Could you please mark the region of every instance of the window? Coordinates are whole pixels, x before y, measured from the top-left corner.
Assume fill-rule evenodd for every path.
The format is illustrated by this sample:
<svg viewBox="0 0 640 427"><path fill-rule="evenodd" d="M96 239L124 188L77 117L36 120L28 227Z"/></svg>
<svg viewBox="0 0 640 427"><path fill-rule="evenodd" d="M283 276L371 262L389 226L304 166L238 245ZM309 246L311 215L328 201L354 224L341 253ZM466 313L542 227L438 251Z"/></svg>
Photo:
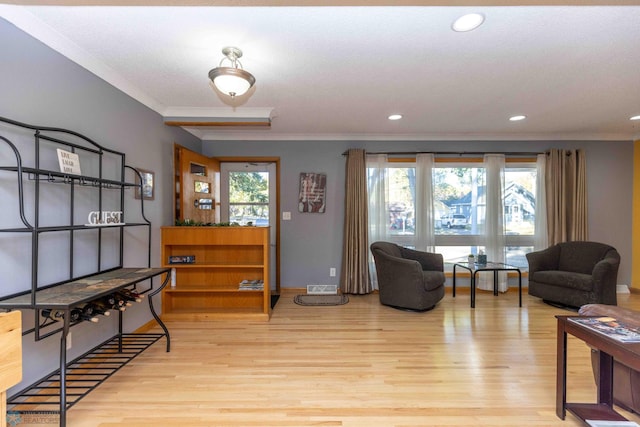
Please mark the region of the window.
<svg viewBox="0 0 640 427"><path fill-rule="evenodd" d="M464 260L469 253L478 253L484 249L484 230L486 207L486 190L485 169L473 163L452 165L442 164L433 169L436 248L448 260ZM533 250L536 183L536 163L525 163L521 164L507 163L504 178L504 218L506 247L505 252L506 263L522 266L526 266L525 254Z"/></svg>
<svg viewBox="0 0 640 427"><path fill-rule="evenodd" d="M269 225L269 172L229 172L229 220L244 225L251 223L258 226Z"/></svg>
<svg viewBox="0 0 640 427"><path fill-rule="evenodd" d="M415 236L415 167L404 167L401 165L396 167L392 167L388 169L389 183L389 200L388 204L389 220L389 234L399 236Z"/></svg>
<svg viewBox="0 0 640 427"><path fill-rule="evenodd" d="M470 160L462 162L437 161L432 169L433 226L436 251L443 254L446 261L464 261L469 253L478 253L485 250L486 174L482 162ZM505 262L520 266L527 266L525 254L533 250L535 229L536 161L519 163L507 162L505 167L503 201L505 236ZM385 163L386 185L384 209L387 222L386 239L407 247L415 247L416 231L416 191L424 191L416 181L416 168L413 162L392 162ZM375 169L369 168L369 189L373 188L371 180L376 178ZM377 215L370 215L370 221Z"/></svg>
<svg viewBox="0 0 640 427"><path fill-rule="evenodd" d="M512 165L507 164L505 174L504 215L505 231L506 235L505 262L513 265L526 267L528 265L525 254L534 250L536 203L537 190L536 185L537 171L535 163Z"/></svg>

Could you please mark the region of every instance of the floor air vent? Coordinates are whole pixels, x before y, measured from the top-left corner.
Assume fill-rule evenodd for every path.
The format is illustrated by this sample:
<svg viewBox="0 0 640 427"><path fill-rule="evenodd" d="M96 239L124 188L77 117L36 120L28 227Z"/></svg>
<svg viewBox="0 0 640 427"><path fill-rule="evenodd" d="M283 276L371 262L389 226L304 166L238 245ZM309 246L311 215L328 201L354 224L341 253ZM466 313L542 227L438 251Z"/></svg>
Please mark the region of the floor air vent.
<svg viewBox="0 0 640 427"><path fill-rule="evenodd" d="M312 295L333 295L337 294L337 285L329 285L315 284L307 285L307 294Z"/></svg>

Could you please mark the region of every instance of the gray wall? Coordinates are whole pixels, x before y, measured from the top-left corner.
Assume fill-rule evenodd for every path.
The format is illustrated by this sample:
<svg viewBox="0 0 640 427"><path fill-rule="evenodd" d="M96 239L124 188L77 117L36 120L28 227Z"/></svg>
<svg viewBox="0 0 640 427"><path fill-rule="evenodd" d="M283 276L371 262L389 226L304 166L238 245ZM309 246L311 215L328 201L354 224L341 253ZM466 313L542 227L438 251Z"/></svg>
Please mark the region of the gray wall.
<svg viewBox="0 0 640 427"><path fill-rule="evenodd" d="M281 286L299 288L311 283L338 284L340 274L335 278L329 277L329 267L341 267L341 249L343 232L345 159L341 154L349 148L363 148L370 152L383 151L409 151L460 152L469 151L492 152L542 152L550 148L584 149L587 157L589 232L589 239L608 243L617 248L622 258L617 283L629 285L631 281L633 142L629 141L444 141L440 142L424 141L352 141L203 141L203 151L206 156L274 156L281 158L281 211L291 211L292 221L281 221ZM322 172L327 174L327 208L324 214L298 213L297 202L300 172Z"/></svg>
<svg viewBox="0 0 640 427"><path fill-rule="evenodd" d="M152 265L157 266L160 261L160 226L172 224L172 176L173 142L178 143L199 152L202 144L198 139L180 129L164 126L161 116L0 18L0 51L3 55L0 70L0 116L32 124L72 129L85 135L106 147L125 152L127 164L156 172L156 199L146 203L145 212L153 224L152 241ZM9 391L9 395L58 367L59 334L35 344L32 334L23 338L24 363L23 382ZM81 324L72 328L73 346L69 354L73 356L80 354L112 335L116 330L115 315L113 319L103 318L99 324ZM134 238L127 247L125 266L146 266L146 257L139 255L147 252L146 240ZM125 331L133 331L151 319L148 309L141 305L125 314ZM11 269L15 264L10 261L12 248L0 247L0 262L3 270L11 277ZM25 326L32 324L31 312L27 311L23 317ZM42 208L56 210L53 204ZM12 193L2 192L3 198ZM4 292L0 283L0 296Z"/></svg>

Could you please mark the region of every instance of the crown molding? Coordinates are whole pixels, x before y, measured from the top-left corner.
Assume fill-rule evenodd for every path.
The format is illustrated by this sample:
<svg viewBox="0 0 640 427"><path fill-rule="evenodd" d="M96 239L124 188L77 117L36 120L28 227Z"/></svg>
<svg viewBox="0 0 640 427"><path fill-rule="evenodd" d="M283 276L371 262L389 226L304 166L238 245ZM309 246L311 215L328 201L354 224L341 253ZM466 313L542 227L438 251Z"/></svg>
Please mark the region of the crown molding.
<svg viewBox="0 0 640 427"><path fill-rule="evenodd" d="M20 29L72 61L76 63L113 86L156 112L160 113L165 109L164 105L153 97L147 94L131 83L125 78L81 48L22 7L13 5L0 5L0 16Z"/></svg>

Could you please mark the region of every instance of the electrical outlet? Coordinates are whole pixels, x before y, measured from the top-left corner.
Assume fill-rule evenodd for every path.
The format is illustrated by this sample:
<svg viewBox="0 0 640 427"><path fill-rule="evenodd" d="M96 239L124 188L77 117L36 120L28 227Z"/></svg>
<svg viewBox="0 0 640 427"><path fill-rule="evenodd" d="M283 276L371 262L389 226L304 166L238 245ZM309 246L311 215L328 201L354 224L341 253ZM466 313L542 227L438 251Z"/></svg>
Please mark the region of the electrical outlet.
<svg viewBox="0 0 640 427"><path fill-rule="evenodd" d="M68 350L72 348L72 334L70 331L67 335L66 342L66 349Z"/></svg>
<svg viewBox="0 0 640 427"><path fill-rule="evenodd" d="M329 272L330 277L335 277L336 275L336 268L330 268L330 274Z"/></svg>

